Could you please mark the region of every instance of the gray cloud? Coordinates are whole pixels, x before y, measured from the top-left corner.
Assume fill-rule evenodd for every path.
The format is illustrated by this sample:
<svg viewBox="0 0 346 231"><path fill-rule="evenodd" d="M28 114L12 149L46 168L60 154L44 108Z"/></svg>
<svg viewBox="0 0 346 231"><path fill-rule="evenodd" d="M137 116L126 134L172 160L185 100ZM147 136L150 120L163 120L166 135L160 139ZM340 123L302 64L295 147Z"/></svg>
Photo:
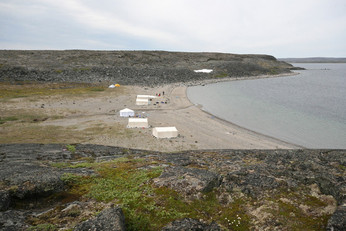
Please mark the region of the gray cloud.
<svg viewBox="0 0 346 231"><path fill-rule="evenodd" d="M229 0L164 0L116 0L102 0L98 1L84 0L0 0L0 49L125 49L195 51L211 51L237 53L264 53L282 57L331 56L346 56L346 2L342 0L329 1L325 0L245 0L241 1Z"/></svg>

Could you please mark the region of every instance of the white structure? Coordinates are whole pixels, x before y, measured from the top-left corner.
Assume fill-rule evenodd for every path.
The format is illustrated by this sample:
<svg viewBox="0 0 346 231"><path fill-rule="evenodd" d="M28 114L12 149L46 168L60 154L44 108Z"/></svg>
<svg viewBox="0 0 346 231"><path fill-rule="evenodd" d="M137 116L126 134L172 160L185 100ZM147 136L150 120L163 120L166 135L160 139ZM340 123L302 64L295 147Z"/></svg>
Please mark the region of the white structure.
<svg viewBox="0 0 346 231"><path fill-rule="evenodd" d="M129 118L127 127L130 128L147 128L149 127L148 123L148 119L146 118Z"/></svg>
<svg viewBox="0 0 346 231"><path fill-rule="evenodd" d="M149 99L147 99L137 98L136 101L136 105L149 105Z"/></svg>
<svg viewBox="0 0 346 231"><path fill-rule="evenodd" d="M135 114L133 110L126 108L122 110L120 110L120 117L133 117Z"/></svg>
<svg viewBox="0 0 346 231"><path fill-rule="evenodd" d="M156 96L146 95L137 95L137 99L149 99L147 100L157 98Z"/></svg>
<svg viewBox="0 0 346 231"><path fill-rule="evenodd" d="M155 136L157 138L173 138L178 136L178 129L177 131L176 127L155 127L152 132L153 136Z"/></svg>
<svg viewBox="0 0 346 231"><path fill-rule="evenodd" d="M200 70L194 70L194 72L199 73L210 73L214 70L210 69L202 69Z"/></svg>

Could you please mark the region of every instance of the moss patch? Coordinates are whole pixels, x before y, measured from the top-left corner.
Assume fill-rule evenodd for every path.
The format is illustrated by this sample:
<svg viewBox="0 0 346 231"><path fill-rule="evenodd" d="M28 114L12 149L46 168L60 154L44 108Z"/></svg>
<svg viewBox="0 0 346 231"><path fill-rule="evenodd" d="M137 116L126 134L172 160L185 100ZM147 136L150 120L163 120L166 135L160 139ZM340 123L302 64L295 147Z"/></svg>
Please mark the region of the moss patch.
<svg viewBox="0 0 346 231"><path fill-rule="evenodd" d="M246 213L244 199L237 199L232 203L226 206L219 203L217 198L218 192L216 191L204 194L203 199L199 200L187 201L177 192L171 189L163 187L157 188L152 185L152 180L161 174L160 161L146 159L126 157L122 157L109 162L95 163L88 162L68 164L61 163L53 164L53 166L67 168L85 167L94 169L98 176L86 177L68 173L63 175L62 180L70 186L68 193L72 195L78 195L88 200L93 199L100 203L113 203L121 205L126 218L126 225L128 230L158 230L171 221L187 217L201 219L210 222L214 220L228 229L237 230L248 230L250 226L250 221L249 217ZM78 219L77 213L74 219Z"/></svg>

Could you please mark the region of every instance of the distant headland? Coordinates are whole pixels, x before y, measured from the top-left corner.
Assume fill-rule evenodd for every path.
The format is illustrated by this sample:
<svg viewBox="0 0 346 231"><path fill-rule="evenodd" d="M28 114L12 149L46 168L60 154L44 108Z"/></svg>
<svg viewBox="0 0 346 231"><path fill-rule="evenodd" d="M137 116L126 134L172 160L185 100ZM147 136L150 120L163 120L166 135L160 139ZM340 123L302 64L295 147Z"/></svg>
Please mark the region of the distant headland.
<svg viewBox="0 0 346 231"><path fill-rule="evenodd" d="M278 60L290 63L346 63L346 58L342 58L324 57L309 57L307 58L282 58L278 59Z"/></svg>
<svg viewBox="0 0 346 231"><path fill-rule="evenodd" d="M278 61L275 57L268 55L245 55L221 53L206 53L154 51L101 51L79 50L62 50L58 51L50 50L0 50L0 81L29 81L52 82L83 82L87 83L100 82L116 82L120 84L130 85L153 86L163 84L179 83L184 82L199 81L207 79L220 79L228 77L237 77L267 75L275 75L290 72L294 67L286 62ZM207 73L194 71L194 70L209 69L213 71Z"/></svg>

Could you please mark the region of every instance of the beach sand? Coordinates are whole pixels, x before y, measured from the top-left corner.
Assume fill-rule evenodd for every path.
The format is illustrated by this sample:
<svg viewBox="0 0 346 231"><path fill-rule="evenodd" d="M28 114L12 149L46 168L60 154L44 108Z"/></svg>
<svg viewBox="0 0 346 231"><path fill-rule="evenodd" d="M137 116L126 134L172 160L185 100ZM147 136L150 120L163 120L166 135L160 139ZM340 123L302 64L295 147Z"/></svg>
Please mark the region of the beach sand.
<svg viewBox="0 0 346 231"><path fill-rule="evenodd" d="M43 142L66 143L87 143L159 151L173 151L207 149L290 149L299 147L243 128L218 118L201 110L200 106L192 104L187 97L186 91L189 84L173 84L154 88L134 86L122 86L118 88L110 89L90 95L76 96L52 95L54 96L17 98L0 102L2 114L16 113L41 114L48 117L48 119L35 122L35 129L40 128L36 133L34 129L31 135L22 138L18 135L12 139L0 139L0 143L39 143ZM128 119L119 116L119 110L129 108L135 111L137 115L148 117L150 128L146 129L138 128L126 128ZM179 132L179 137L170 139L158 139L152 136L152 127L158 127L175 126ZM5 126L0 127L1 136L11 136L17 133L24 134L26 128L34 125L26 124L21 125L9 123ZM149 106L138 106L134 104L137 94L144 95L152 95L161 94L160 98L154 99ZM42 137L42 130L52 126L56 132L51 134L55 138L49 137L49 133ZM67 135L57 134L58 131ZM23 132L14 129L24 130Z"/></svg>

